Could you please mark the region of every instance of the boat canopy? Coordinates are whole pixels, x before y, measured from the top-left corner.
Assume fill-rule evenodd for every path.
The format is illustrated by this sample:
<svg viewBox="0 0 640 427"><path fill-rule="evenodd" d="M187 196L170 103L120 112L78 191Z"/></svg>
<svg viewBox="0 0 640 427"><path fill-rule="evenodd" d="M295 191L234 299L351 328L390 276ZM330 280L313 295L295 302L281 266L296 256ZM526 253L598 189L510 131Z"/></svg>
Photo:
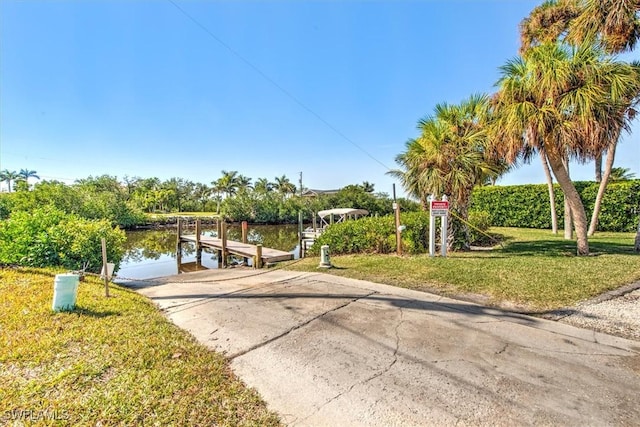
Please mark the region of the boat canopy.
<svg viewBox="0 0 640 427"><path fill-rule="evenodd" d="M357 217L358 216L365 216L370 213L366 210L362 209L344 208L336 208L332 209L324 210L317 213L322 219L331 215L346 216L348 217L353 216Z"/></svg>
<svg viewBox="0 0 640 427"><path fill-rule="evenodd" d="M360 216L364 216L370 213L366 210L362 209L344 208L335 208L317 212L321 220L321 229L331 224L335 223L339 223L344 221L348 219L356 219ZM334 222L334 216L339 217Z"/></svg>

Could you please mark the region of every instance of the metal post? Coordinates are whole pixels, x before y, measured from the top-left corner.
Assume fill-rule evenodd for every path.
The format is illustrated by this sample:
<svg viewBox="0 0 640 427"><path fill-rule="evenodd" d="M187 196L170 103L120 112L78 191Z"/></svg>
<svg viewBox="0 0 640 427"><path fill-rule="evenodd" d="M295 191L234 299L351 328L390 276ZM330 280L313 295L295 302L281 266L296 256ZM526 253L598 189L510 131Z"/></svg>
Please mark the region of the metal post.
<svg viewBox="0 0 640 427"><path fill-rule="evenodd" d="M441 217L441 255L446 258L447 253L448 219L448 214ZM447 201L447 196L443 194L442 199L443 201Z"/></svg>
<svg viewBox="0 0 640 427"><path fill-rule="evenodd" d="M299 210L298 215L298 226L299 246L299 258L302 258L303 256L302 239L303 241L303 215L301 210Z"/></svg>
<svg viewBox="0 0 640 427"><path fill-rule="evenodd" d="M395 216L396 241L397 251L397 255L400 256L402 255L402 244L400 226L400 209L399 205L396 200L396 193L395 182L392 187L393 189L393 208Z"/></svg>
<svg viewBox="0 0 640 427"><path fill-rule="evenodd" d="M436 233L435 226L435 217L431 213L431 203L434 199L433 195L428 196L429 209L430 213L429 224L429 255L434 258L435 254L435 237Z"/></svg>

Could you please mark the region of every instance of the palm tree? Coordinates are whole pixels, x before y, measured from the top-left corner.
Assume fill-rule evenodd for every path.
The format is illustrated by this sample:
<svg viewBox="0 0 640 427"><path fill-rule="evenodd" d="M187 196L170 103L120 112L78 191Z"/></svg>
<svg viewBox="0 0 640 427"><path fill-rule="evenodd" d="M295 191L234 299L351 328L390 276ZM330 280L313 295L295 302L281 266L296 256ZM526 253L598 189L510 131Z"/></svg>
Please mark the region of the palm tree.
<svg viewBox="0 0 640 427"><path fill-rule="evenodd" d="M34 178L39 180L40 179L35 170L23 169L21 169L18 173L18 177L16 181L20 182L24 182L24 188L28 190L29 186L29 181L28 183L29 178Z"/></svg>
<svg viewBox="0 0 640 427"><path fill-rule="evenodd" d="M638 17L640 2L633 0L551 0L534 9L529 17L521 23L522 37L521 51L525 54L533 46L540 43L561 40L577 45L598 41L607 53L617 53L633 49L640 35L640 21ZM610 144L601 151L593 154L596 164L596 181L600 183L588 231L588 236L595 233L602 202L615 157L615 151L621 131L629 128L628 123L636 113L633 108L639 91L638 86L634 89L632 84L630 93L625 91L626 102L612 106L608 114L614 116L612 133L609 137ZM605 150L608 156L603 175L601 171L601 163Z"/></svg>
<svg viewBox="0 0 640 427"><path fill-rule="evenodd" d="M236 194L239 185L238 178L238 171L229 171L221 170L222 177L211 183L218 191L225 193L228 198Z"/></svg>
<svg viewBox="0 0 640 427"><path fill-rule="evenodd" d="M289 194L295 194L296 190L296 186L284 175L280 177L275 177L274 189L283 195L283 199Z"/></svg>
<svg viewBox="0 0 640 427"><path fill-rule="evenodd" d="M542 4L533 9L529 16L524 19L520 24L520 33L521 43L520 52L524 57L529 49L544 43L552 43L561 39L566 32L572 20L579 16L580 12L580 8L576 0L547 0Z"/></svg>
<svg viewBox="0 0 640 427"><path fill-rule="evenodd" d="M417 139L408 139L405 144L406 150L402 153L398 154L395 159L396 163L400 166L400 169L392 169L386 173L398 179L403 187L409 195L419 200L422 208L425 211L429 209L428 201L429 191L425 186L421 178L423 168L419 159L425 155L425 151L423 147Z"/></svg>
<svg viewBox="0 0 640 427"><path fill-rule="evenodd" d="M211 195L212 191L211 187L210 187L205 184L199 183L194 184L193 192L194 196L201 204L201 211L205 211L206 207L206 203Z"/></svg>
<svg viewBox="0 0 640 427"><path fill-rule="evenodd" d="M12 182L18 179L21 176L15 171L10 171L6 169L0 172L0 182L6 182L8 186L8 191L11 192L12 190Z"/></svg>
<svg viewBox="0 0 640 427"><path fill-rule="evenodd" d="M514 162L519 158L544 150L548 163L563 191L569 207L577 236L577 251L579 255L589 254L586 217L584 206L571 180L565 163L569 156L582 160L590 159L607 147L610 139L623 124L618 116L609 117L612 107L616 111L625 101L626 88L634 78L633 70L604 57L600 51L588 43L575 49L558 43L547 43L530 49L525 57L509 61L501 68L502 76L498 83L499 91L494 100L494 109L496 116L492 133L497 143L496 150L509 161Z"/></svg>
<svg viewBox="0 0 640 427"><path fill-rule="evenodd" d="M470 242L469 231L466 222L471 192L475 186L485 182L487 177L498 175L501 170L500 164L487 149L487 138L485 127L487 118L488 98L482 95L474 95L459 105L439 104L435 107L435 114L419 121L418 128L421 133L418 138L409 140L406 144L406 151L395 158L401 168L388 173L399 178L406 191L420 199L425 207L427 195L432 194L437 197L448 195L451 205L451 209L463 222L450 221L448 246L451 250L455 248L468 249Z"/></svg>
<svg viewBox="0 0 640 427"><path fill-rule="evenodd" d="M369 193L373 193L375 191L374 184L371 183L367 181L363 181L363 182L361 185L361 186L365 192Z"/></svg>
<svg viewBox="0 0 640 427"><path fill-rule="evenodd" d="M237 187L238 191L245 192L247 192L253 188L252 184L251 183L252 179L246 176L242 175L238 175L237 180Z"/></svg>
<svg viewBox="0 0 640 427"><path fill-rule="evenodd" d="M594 41L598 40L607 53L617 53L633 50L640 35L640 21L637 16L640 11L640 2L633 0L547 0L541 5L533 9L529 16L521 22L521 53L525 55L527 50L540 44L562 40L575 45L580 45L587 41Z"/></svg>
<svg viewBox="0 0 640 427"><path fill-rule="evenodd" d="M273 190L274 186L275 185L267 180L269 179L263 178L258 178L255 183L254 186L254 190L259 194L263 195Z"/></svg>
<svg viewBox="0 0 640 427"><path fill-rule="evenodd" d="M611 171L610 181L626 181L635 179L635 173L631 172L629 168L614 167Z"/></svg>
<svg viewBox="0 0 640 427"><path fill-rule="evenodd" d="M640 9L640 2L633 0L578 0L579 14L570 23L566 40L577 45L590 38L598 38L607 53L617 53L633 49L640 35L640 21L637 16Z"/></svg>

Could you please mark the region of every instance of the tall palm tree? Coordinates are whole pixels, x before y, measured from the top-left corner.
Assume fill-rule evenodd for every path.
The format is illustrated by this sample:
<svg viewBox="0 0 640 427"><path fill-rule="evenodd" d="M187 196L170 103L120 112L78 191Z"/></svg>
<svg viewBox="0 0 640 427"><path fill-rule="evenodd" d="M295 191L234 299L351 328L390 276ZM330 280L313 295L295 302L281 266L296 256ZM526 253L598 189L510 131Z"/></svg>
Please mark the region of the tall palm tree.
<svg viewBox="0 0 640 427"><path fill-rule="evenodd" d="M468 249L470 242L469 230L465 222L468 216L468 207L471 193L474 187L483 183L488 176L494 176L500 172L501 165L487 148L487 135L484 127L487 119L488 98L482 95L474 95L459 105L439 104L435 107L434 114L419 121L420 137L407 141L406 151L395 158L401 169L391 171L390 174L399 178L407 191L421 200L425 206L427 195L432 194L437 197L448 195L452 210L463 222L451 221L447 245L451 249L457 248Z"/></svg>
<svg viewBox="0 0 640 427"><path fill-rule="evenodd" d="M252 179L249 177L242 175L238 175L237 180L237 187L238 191L248 192L249 190L253 189L253 187L251 183Z"/></svg>
<svg viewBox="0 0 640 427"><path fill-rule="evenodd" d="M204 211L206 207L207 202L212 193L212 188L204 184L200 183L196 183L193 188L193 194L197 201L199 201L201 205L201 210Z"/></svg>
<svg viewBox="0 0 640 427"><path fill-rule="evenodd" d="M238 171L229 171L221 170L222 176L217 180L212 183L214 187L218 189L221 192L225 193L228 198L235 195L238 189Z"/></svg>
<svg viewBox="0 0 640 427"><path fill-rule="evenodd" d="M572 20L579 16L581 10L577 0L548 0L533 9L528 17L524 18L520 25L520 34L521 42L520 53L525 57L528 50L543 43L552 43L561 39L566 33Z"/></svg>
<svg viewBox="0 0 640 427"><path fill-rule="evenodd" d="M388 171L387 174L392 176L398 179L403 187L409 195L419 200L422 208L425 211L429 209L428 201L429 191L425 186L421 178L421 175L424 168L419 159L425 155L425 150L418 140L411 138L405 142L405 151L397 155L395 159L400 168Z"/></svg>
<svg viewBox="0 0 640 427"><path fill-rule="evenodd" d="M633 50L640 36L640 21L637 16L640 11L640 3L636 0L547 0L541 5L533 9L529 16L520 23L521 35L521 53L525 54L528 49L544 43L562 40L578 46L588 40L593 41L598 40L607 53L619 53L625 51Z"/></svg>
<svg viewBox="0 0 640 427"><path fill-rule="evenodd" d="M21 186L24 185L24 189L28 190L29 186L29 181L28 183L29 178L34 178L39 180L40 179L35 170L23 169L21 169L18 173L18 177L16 181L17 181L25 184L21 184Z"/></svg>
<svg viewBox="0 0 640 427"><path fill-rule="evenodd" d="M290 194L295 194L296 190L296 186L284 175L280 177L275 177L274 188L277 191L282 194L283 198L286 198Z"/></svg>
<svg viewBox="0 0 640 427"><path fill-rule="evenodd" d="M640 4L637 0L574 0L579 6L579 14L570 23L568 28L567 41L578 45L588 38L598 38L607 53L617 53L634 49L640 34L640 22L638 15Z"/></svg>
<svg viewBox="0 0 640 427"><path fill-rule="evenodd" d="M0 172L0 182L6 182L8 186L8 191L11 192L12 190L12 182L18 179L21 176L15 171L10 171L6 169Z"/></svg>
<svg viewBox="0 0 640 427"><path fill-rule="evenodd" d="M254 190L259 194L263 195L273 190L274 186L274 184L270 182L267 178L258 178L255 183L254 186Z"/></svg>
<svg viewBox="0 0 640 427"><path fill-rule="evenodd" d="M533 10L530 16L521 23L522 39L521 51L525 54L533 46L540 43L561 40L577 45L597 41L608 53L617 53L633 49L640 35L640 21L638 17L640 2L636 0L550 0ZM620 133L619 129L610 136L610 144L603 151L594 154L596 165L596 180L600 185L596 198L588 231L588 236L595 233L602 202L615 157L615 151ZM628 122L635 115L634 100L638 95L638 88L635 93L627 93L627 102L617 106L611 106L612 110L607 114L615 116L614 127L628 129ZM601 171L601 162L605 150L607 157L604 174Z"/></svg>
<svg viewBox="0 0 640 427"><path fill-rule="evenodd" d="M579 255L589 254L586 215L584 206L570 178L565 162L568 155L583 160L592 158L607 146L612 135L621 124L617 117L606 120L608 108L612 105L618 106L625 101L621 88L625 88L633 78L633 70L625 69L623 65L603 56L599 50L589 44L574 48L555 43L546 43L530 49L525 57L513 59L501 68L502 76L498 83L499 91L494 100L495 121L492 134L497 142L496 149L510 161L515 161L519 158L532 152L544 150L548 163L563 191L571 212L577 238L577 251Z"/></svg>

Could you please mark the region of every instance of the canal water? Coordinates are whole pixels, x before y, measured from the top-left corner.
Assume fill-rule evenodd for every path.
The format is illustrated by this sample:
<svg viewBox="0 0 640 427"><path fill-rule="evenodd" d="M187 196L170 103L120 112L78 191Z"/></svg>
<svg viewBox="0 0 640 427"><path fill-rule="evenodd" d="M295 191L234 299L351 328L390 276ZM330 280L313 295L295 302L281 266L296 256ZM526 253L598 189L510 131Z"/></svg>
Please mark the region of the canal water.
<svg viewBox="0 0 640 427"><path fill-rule="evenodd" d="M126 251L116 275L122 280L129 279L145 279L166 276L179 273L176 256L176 247L177 231L174 226L166 229L133 231L127 232ZM291 252L295 258L299 258L298 235L298 225L259 225L249 226L248 233L248 242L254 244L261 244L265 247ZM184 266L195 265L195 245L183 243L182 262ZM202 268L217 268L217 257L215 252L204 249L202 255ZM231 225L228 230L229 240L241 241L241 227ZM215 236L215 229L203 228L203 234ZM183 230L184 234L194 233L194 230Z"/></svg>

